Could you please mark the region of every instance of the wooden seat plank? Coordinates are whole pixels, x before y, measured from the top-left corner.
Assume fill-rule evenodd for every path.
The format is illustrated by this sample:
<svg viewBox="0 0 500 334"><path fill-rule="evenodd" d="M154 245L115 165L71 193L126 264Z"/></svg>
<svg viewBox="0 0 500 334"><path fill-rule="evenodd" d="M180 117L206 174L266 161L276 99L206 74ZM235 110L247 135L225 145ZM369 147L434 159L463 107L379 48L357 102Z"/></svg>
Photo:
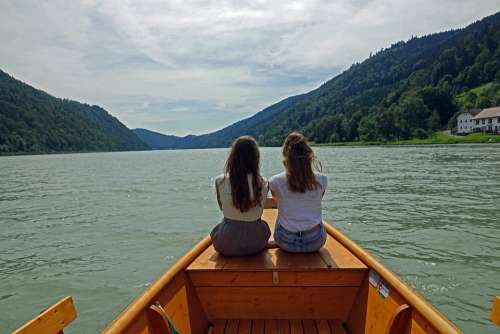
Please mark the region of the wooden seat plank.
<svg viewBox="0 0 500 334"><path fill-rule="evenodd" d="M227 257L225 257L216 252L212 244L207 249L200 254L188 267L187 270L222 270L227 260Z"/></svg>
<svg viewBox="0 0 500 334"><path fill-rule="evenodd" d="M285 320L283 319L278 321L278 334L290 334L290 324L289 320Z"/></svg>
<svg viewBox="0 0 500 334"><path fill-rule="evenodd" d="M238 334L251 334L251 329L252 325L251 320L245 319L241 320L240 320L238 332Z"/></svg>
<svg viewBox="0 0 500 334"><path fill-rule="evenodd" d="M323 269L327 269L328 267L321 257L318 252L310 253L291 253L278 249L274 249L276 261L276 267L280 270L300 270Z"/></svg>
<svg viewBox="0 0 500 334"><path fill-rule="evenodd" d="M310 253L291 253L278 249L268 249L258 254L250 256L225 258L225 262L221 270L226 271L268 271L273 270L286 271L309 270L326 270L329 268L318 252Z"/></svg>
<svg viewBox="0 0 500 334"><path fill-rule="evenodd" d="M266 250L254 255L249 256L235 257L227 257L223 267L223 271L232 271L236 270L245 271L260 271L262 270L267 271L272 270L276 268L276 249L269 249L271 250Z"/></svg>
<svg viewBox="0 0 500 334"><path fill-rule="evenodd" d="M319 334L331 334L331 331L327 320L317 320L316 322L316 326L318 333Z"/></svg>
<svg viewBox="0 0 500 334"><path fill-rule="evenodd" d="M226 257L217 253L212 245L199 255L187 268L188 271L274 271L326 270L339 270L343 269L360 270L366 270L367 268L361 261L331 236L329 235L323 248L318 252L306 254L302 253L297 254L289 253L279 249L267 249L255 255L239 257ZM277 209L265 209L263 217L269 224L271 229L273 229L277 214Z"/></svg>
<svg viewBox="0 0 500 334"><path fill-rule="evenodd" d="M277 320L273 320L271 319L269 320L265 320L265 334L278 334L278 324Z"/></svg>
<svg viewBox="0 0 500 334"><path fill-rule="evenodd" d="M252 320L248 319L230 319L226 320L216 320L213 327L209 330L209 334L296 334L347 334L340 320L316 320L306 319L302 320L298 319L281 319L277 320L273 319L256 319Z"/></svg>
<svg viewBox="0 0 500 334"><path fill-rule="evenodd" d="M341 322L336 320L330 320L329 323L332 334L347 334Z"/></svg>
<svg viewBox="0 0 500 334"><path fill-rule="evenodd" d="M365 272L358 270L333 270L329 271L305 270L292 270L288 271L280 271L276 273L272 271L190 271L189 275L193 283L196 287L209 286L359 286L365 276Z"/></svg>
<svg viewBox="0 0 500 334"><path fill-rule="evenodd" d="M324 247L322 247L318 252L318 254L328 268L338 268L338 266L336 262L335 263L334 254L332 257L332 255L328 249ZM329 238L330 238L330 236L326 237Z"/></svg>
<svg viewBox="0 0 500 334"><path fill-rule="evenodd" d="M362 262L348 250L335 239L329 235L324 246L324 250L321 251L321 257L334 268L347 269L360 269L365 270L367 269L366 265Z"/></svg>
<svg viewBox="0 0 500 334"><path fill-rule="evenodd" d="M297 320L293 319L295 320L290 320L290 333L293 334L303 334L303 329L302 322L301 320Z"/></svg>
<svg viewBox="0 0 500 334"><path fill-rule="evenodd" d="M212 334L224 334L225 329L227 320L216 320L213 327Z"/></svg>
<svg viewBox="0 0 500 334"><path fill-rule="evenodd" d="M231 319L227 321L225 330L225 334L237 334L238 332L239 320L233 319Z"/></svg>
<svg viewBox="0 0 500 334"><path fill-rule="evenodd" d="M251 334L264 334L265 328L265 321L263 320L253 320L252 323L252 329Z"/></svg>
<svg viewBox="0 0 500 334"><path fill-rule="evenodd" d="M317 334L317 332L316 325L314 320L304 320L302 321L303 325L303 328L304 334Z"/></svg>

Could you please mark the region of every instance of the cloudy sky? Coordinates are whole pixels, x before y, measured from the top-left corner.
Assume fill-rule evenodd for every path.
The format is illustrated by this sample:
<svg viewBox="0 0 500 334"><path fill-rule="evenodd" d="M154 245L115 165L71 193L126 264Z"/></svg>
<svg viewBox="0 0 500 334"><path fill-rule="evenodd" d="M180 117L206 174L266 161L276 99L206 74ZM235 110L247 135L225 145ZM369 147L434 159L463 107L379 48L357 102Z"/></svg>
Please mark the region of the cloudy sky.
<svg viewBox="0 0 500 334"><path fill-rule="evenodd" d="M297 1L289 0L179 1L142 0L138 1L116 0L101 1L87 0L55 1L1 0L0 5L0 68L19 79L55 95L102 106L131 128L140 127L171 134L202 133L215 130L254 113L288 96L308 91L347 68L354 62L363 60L372 52L409 37L460 27L500 10L499 0L311 0Z"/></svg>

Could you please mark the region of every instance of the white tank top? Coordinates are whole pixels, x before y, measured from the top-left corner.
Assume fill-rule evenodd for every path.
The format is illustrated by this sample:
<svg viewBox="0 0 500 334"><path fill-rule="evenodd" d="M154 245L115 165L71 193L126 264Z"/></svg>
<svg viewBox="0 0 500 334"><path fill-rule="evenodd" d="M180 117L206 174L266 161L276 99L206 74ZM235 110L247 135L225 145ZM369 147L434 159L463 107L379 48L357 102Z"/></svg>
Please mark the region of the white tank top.
<svg viewBox="0 0 500 334"><path fill-rule="evenodd" d="M263 178L260 204L252 208L245 212L242 212L233 206L231 192L231 187L229 177L224 177L224 175L220 175L215 180L215 186L219 191L220 199L222 206L223 216L229 219L243 221L255 221L261 218L268 191L268 184L267 179ZM251 174L249 174L248 178L251 194L251 198L254 198L253 191L251 184Z"/></svg>

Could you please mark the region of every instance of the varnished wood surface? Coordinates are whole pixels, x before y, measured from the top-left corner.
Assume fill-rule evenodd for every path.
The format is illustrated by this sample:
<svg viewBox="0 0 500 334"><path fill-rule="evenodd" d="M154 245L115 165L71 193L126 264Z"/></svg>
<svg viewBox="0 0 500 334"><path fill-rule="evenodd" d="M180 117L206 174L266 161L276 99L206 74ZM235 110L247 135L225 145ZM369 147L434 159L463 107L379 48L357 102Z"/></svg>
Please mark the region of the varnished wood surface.
<svg viewBox="0 0 500 334"><path fill-rule="evenodd" d="M27 323L12 333L13 334L55 334L62 333L64 328L76 318L76 310L71 296L67 296L56 303Z"/></svg>
<svg viewBox="0 0 500 334"><path fill-rule="evenodd" d="M411 308L407 304L403 304L398 307L393 314L390 319L389 324L386 330L386 334L409 334L411 329L411 325L412 315Z"/></svg>
<svg viewBox="0 0 500 334"><path fill-rule="evenodd" d="M354 302L359 287L367 274L367 267L336 240L329 236L327 242L320 252L305 254L293 254L277 249L268 249L256 255L241 257L225 257L217 253L211 245L187 268L188 275L195 288L209 321L221 318L230 319L272 319L285 316L291 319L302 319L305 313L312 319L334 318L345 321ZM277 215L277 210L266 209L263 217L273 228ZM305 334L313 333L311 323L306 321ZM291 324L291 332L295 331L294 326L298 326L295 320Z"/></svg>
<svg viewBox="0 0 500 334"><path fill-rule="evenodd" d="M366 273L358 270L312 271L280 271L278 272L272 271L189 271L189 276L193 284L198 287L205 286L333 286L360 286L366 274Z"/></svg>
<svg viewBox="0 0 500 334"><path fill-rule="evenodd" d="M496 324L498 326L500 326L500 296L496 296L494 301L490 316L490 320Z"/></svg>
<svg viewBox="0 0 500 334"><path fill-rule="evenodd" d="M216 320L212 329L212 334L347 334L341 322L337 320L315 320L307 319L303 320L299 319L269 319L265 320L261 319L256 320L248 319L244 319L240 320L236 319L232 319L228 320Z"/></svg>
<svg viewBox="0 0 500 334"><path fill-rule="evenodd" d="M358 270L363 271L368 269L363 263L336 240L329 235L325 246L318 252L303 254L294 254L283 251L279 249L267 249L258 254L244 257L226 257L218 254L212 246L208 247L204 252L189 265L188 271L267 271L305 271L309 270L313 271L324 270ZM277 209L266 209L263 215L263 219L267 221L273 231L277 215Z"/></svg>
<svg viewBox="0 0 500 334"><path fill-rule="evenodd" d="M225 287L197 287L196 290L207 316L210 321L223 318L230 319L274 319L286 316L290 319L301 319L306 315L311 319L324 319L329 317L345 321L354 302L359 287L235 287L227 286Z"/></svg>

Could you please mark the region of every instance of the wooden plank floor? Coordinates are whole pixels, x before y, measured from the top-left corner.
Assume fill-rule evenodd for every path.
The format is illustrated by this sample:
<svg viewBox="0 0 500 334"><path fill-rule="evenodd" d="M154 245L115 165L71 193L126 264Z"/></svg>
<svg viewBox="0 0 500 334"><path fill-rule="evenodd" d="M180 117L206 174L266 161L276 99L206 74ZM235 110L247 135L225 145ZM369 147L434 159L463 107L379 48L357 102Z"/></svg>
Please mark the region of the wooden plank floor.
<svg viewBox="0 0 500 334"><path fill-rule="evenodd" d="M211 327L208 333L211 334L347 334L341 322L336 320L246 320L248 319L242 320L230 319L232 320L216 320L213 327Z"/></svg>
<svg viewBox="0 0 500 334"><path fill-rule="evenodd" d="M255 255L243 257L224 257L217 253L212 246L208 247L203 253L190 264L188 271L201 271L205 270L212 271L272 271L323 270L337 270L341 269L358 270L366 270L367 268L362 262L332 237L328 236L325 246L318 252L303 254L294 254L288 253L279 249L269 249ZM266 209L263 215L263 219L267 221L273 232L277 214L277 209Z"/></svg>

